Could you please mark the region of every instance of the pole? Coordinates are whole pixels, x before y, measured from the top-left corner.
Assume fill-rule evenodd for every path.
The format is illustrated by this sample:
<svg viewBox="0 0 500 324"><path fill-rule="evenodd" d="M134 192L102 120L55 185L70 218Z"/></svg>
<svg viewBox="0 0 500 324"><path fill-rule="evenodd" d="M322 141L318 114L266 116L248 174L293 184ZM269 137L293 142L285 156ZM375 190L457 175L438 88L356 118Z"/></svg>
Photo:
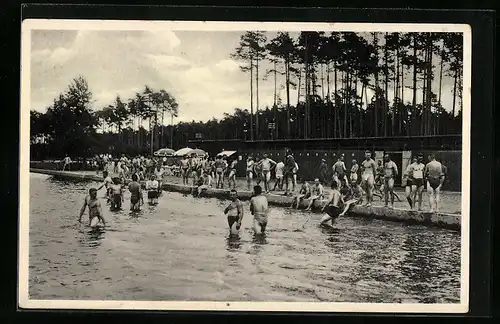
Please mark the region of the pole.
<svg viewBox="0 0 500 324"><path fill-rule="evenodd" d="M173 149L173 113L171 116L171 129L170 144L170 148Z"/></svg>

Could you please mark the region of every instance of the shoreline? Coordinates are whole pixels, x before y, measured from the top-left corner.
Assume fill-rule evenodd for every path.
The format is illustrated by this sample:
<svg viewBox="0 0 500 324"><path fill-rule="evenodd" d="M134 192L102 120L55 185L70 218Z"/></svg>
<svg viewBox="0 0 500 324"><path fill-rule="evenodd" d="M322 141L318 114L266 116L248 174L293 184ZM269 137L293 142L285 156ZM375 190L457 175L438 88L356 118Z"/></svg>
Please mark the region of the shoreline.
<svg viewBox="0 0 500 324"><path fill-rule="evenodd" d="M379 219L405 223L423 225L431 227L436 227L460 231L461 227L461 214L434 213L423 211L414 211L406 209L396 208L388 208L381 206L358 206L352 206L348 215L351 217L359 217ZM73 180L94 181L102 181L102 177L90 174L80 174L69 171L61 171L30 168L30 172L51 175L60 178ZM267 194L269 205L275 206L286 207L290 206L293 198L289 196L278 195L274 194ZM192 186L172 183L163 183L162 189L166 191L188 194L192 193ZM202 197L212 197L220 199L228 199L227 189L222 189L208 188L202 195ZM238 197L242 200L249 200L253 194L249 191L245 190L238 190ZM318 212L323 206L326 200L318 200L312 207L312 212ZM309 203L308 199L304 199L301 205L301 209L305 208Z"/></svg>

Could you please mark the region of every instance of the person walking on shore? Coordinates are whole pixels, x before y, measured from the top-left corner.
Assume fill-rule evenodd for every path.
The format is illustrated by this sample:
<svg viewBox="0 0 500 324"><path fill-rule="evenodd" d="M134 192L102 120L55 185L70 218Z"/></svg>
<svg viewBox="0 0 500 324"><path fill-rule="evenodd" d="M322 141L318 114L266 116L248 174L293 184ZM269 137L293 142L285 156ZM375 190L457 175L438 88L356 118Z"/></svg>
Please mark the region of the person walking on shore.
<svg viewBox="0 0 500 324"><path fill-rule="evenodd" d="M279 161L281 162L278 162L275 168L275 172L276 180L273 190L274 191L276 191L277 188L279 188L279 190L283 190L283 186L284 170L285 165L283 161Z"/></svg>
<svg viewBox="0 0 500 324"><path fill-rule="evenodd" d="M391 159L389 154L385 154L384 159L385 160L384 165L384 173L383 177L384 189L385 207L388 207L389 196L390 194L391 202L391 208L394 208L394 180L398 175L398 170L397 166Z"/></svg>
<svg viewBox="0 0 500 324"><path fill-rule="evenodd" d="M292 183L293 188L292 191L295 191L294 174L294 170L297 164L296 164L295 160L291 154L288 154L286 159L285 162L284 174L285 188L285 195L289 195L291 194L289 190L290 180Z"/></svg>
<svg viewBox="0 0 500 324"><path fill-rule="evenodd" d="M439 212L440 192L441 188L444 181L444 174L443 169L441 163L437 161L434 154L430 154L429 157L430 162L426 165L424 173L427 181L427 190L429 194L429 200L431 208L431 212Z"/></svg>
<svg viewBox="0 0 500 324"><path fill-rule="evenodd" d="M63 166L62 171L65 171L66 167L68 167L68 171L70 171L70 165L72 162L70 157L66 155L66 156L63 160L64 162Z"/></svg>
<svg viewBox="0 0 500 324"><path fill-rule="evenodd" d="M254 167L254 161L251 155L247 158L246 167L246 171L247 189L250 191L253 185Z"/></svg>
<svg viewBox="0 0 500 324"><path fill-rule="evenodd" d="M264 184L264 187L265 193L269 193L270 188L269 187L269 183L271 176L271 169L275 167L277 163L274 160L270 159L266 153L264 153L262 159L255 166L261 168L262 172L262 176Z"/></svg>

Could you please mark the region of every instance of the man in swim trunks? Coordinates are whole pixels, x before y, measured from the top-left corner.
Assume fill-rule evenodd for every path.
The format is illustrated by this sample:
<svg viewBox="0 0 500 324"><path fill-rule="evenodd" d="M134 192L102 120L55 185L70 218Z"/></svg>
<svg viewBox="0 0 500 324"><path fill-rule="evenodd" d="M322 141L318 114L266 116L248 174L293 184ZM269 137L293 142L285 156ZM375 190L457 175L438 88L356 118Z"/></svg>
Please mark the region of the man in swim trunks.
<svg viewBox="0 0 500 324"><path fill-rule="evenodd" d="M344 216L349 210L352 205L358 204L362 203L363 195L362 189L361 188L356 181L352 181L348 191L342 192L342 189L341 192L344 209L343 212L339 214L339 217Z"/></svg>
<svg viewBox="0 0 500 324"><path fill-rule="evenodd" d="M381 160L377 160L377 165L375 177L375 189L378 188L378 189L382 194L384 191L384 180L383 182L384 174L384 167Z"/></svg>
<svg viewBox="0 0 500 324"><path fill-rule="evenodd" d="M306 210L310 211L315 201L319 199L323 199L324 191L324 189L320 182L320 181L317 177L314 181L314 184L311 189L311 196L309 199L309 204Z"/></svg>
<svg viewBox="0 0 500 324"><path fill-rule="evenodd" d="M292 183L292 191L295 191L294 170L295 166L296 168L296 163L293 156L290 154L288 154L286 159L285 162L284 174L285 188L285 195L287 195L291 194L289 190L289 182L291 179Z"/></svg>
<svg viewBox="0 0 500 324"><path fill-rule="evenodd" d="M243 209L243 205L238 198L236 189L232 189L230 192L231 203L227 206L223 213L227 215L228 224L230 231L236 222L236 230L240 229L244 213Z"/></svg>
<svg viewBox="0 0 500 324"><path fill-rule="evenodd" d="M276 181L273 190L274 191L278 188L281 190L283 190L283 186L284 170L285 165L283 161L281 161L276 164L275 171Z"/></svg>
<svg viewBox="0 0 500 324"><path fill-rule="evenodd" d="M223 188L223 184L224 172L227 166L225 161L223 159L220 155L216 157L215 164L216 187L217 188Z"/></svg>
<svg viewBox="0 0 500 324"><path fill-rule="evenodd" d="M332 181L331 186L332 190L329 197L327 202L321 210L321 212L326 213L322 218L319 225L326 225L326 221L327 222L331 220L333 225L335 221L339 216L341 212L342 197L338 189L338 185L337 181Z"/></svg>
<svg viewBox="0 0 500 324"><path fill-rule="evenodd" d="M78 220L81 224L81 220L87 206L89 210L89 227L92 223L92 221L96 216L101 221L104 226L106 225L105 219L104 219L100 202L97 197L97 189L92 188L89 190L89 194L85 197L83 205L80 211L79 220Z"/></svg>
<svg viewBox="0 0 500 324"><path fill-rule="evenodd" d="M362 180L361 184L362 188L366 193L367 198L367 202L366 206L370 206L373 201L373 192L375 181L375 174L377 167L376 163L371 157L371 152L367 150L365 153L365 159L362 163L361 166Z"/></svg>
<svg viewBox="0 0 500 324"><path fill-rule="evenodd" d="M251 213L254 217L254 228L255 234L264 234L265 232L268 221L268 204L267 197L262 194L262 188L258 185L254 187L254 195L250 201L250 209Z"/></svg>
<svg viewBox="0 0 500 324"><path fill-rule="evenodd" d="M325 185L327 184L327 181L328 167L325 159L322 159L319 167L319 171L322 184Z"/></svg>
<svg viewBox="0 0 500 324"><path fill-rule="evenodd" d="M391 198L391 208L394 208L394 183L395 179L398 175L398 170L397 166L391 159L389 154L385 154L384 157L385 162L384 163L384 179L383 177L384 184L384 188L385 206L388 207L389 198L389 194Z"/></svg>
<svg viewBox="0 0 500 324"><path fill-rule="evenodd" d="M144 203L143 199L143 195L141 187L141 184L137 181L139 180L137 175L133 173L132 177L132 181L128 184L128 188L131 194L130 201L130 208L132 211L136 211L140 210L140 205Z"/></svg>
<svg viewBox="0 0 500 324"><path fill-rule="evenodd" d="M333 181L337 181L338 187L340 186L340 180L344 178L346 178L346 172L347 170L344 161L344 155L342 154L338 159L336 163L332 166L333 172Z"/></svg>
<svg viewBox="0 0 500 324"><path fill-rule="evenodd" d="M150 176L150 180L146 182L146 189L148 192L148 197L149 203L150 205L154 205L158 204L158 198L159 194L158 187L159 189L159 184L157 180L155 175Z"/></svg>
<svg viewBox="0 0 500 324"><path fill-rule="evenodd" d="M237 162L238 164L236 157L230 164L229 170L228 183L229 187L233 186L232 187L232 189L235 189L236 185L236 180Z"/></svg>
<svg viewBox="0 0 500 324"><path fill-rule="evenodd" d="M110 187L113 183L113 181L109 175L107 171L103 171L103 176L104 180L103 184L96 190L99 190L104 187L105 187L106 191L106 196L108 204L110 201L111 203L111 189Z"/></svg>
<svg viewBox="0 0 500 324"><path fill-rule="evenodd" d="M413 206L415 193L413 191L413 169L414 167L417 163L417 158L415 155L412 159L412 163L408 165L403 175L403 182L405 182L405 191L406 197L411 209L413 210Z"/></svg>
<svg viewBox="0 0 500 324"><path fill-rule="evenodd" d="M250 155L247 159L246 166L246 171L247 189L249 190L253 185L253 181L254 161L252 157Z"/></svg>
<svg viewBox="0 0 500 324"><path fill-rule="evenodd" d="M444 174L443 169L441 163L437 161L434 154L430 154L429 157L430 162L426 166L424 172L424 176L427 181L427 190L429 194L429 199L431 208L431 212L439 212L440 191L444 180Z"/></svg>
<svg viewBox="0 0 500 324"><path fill-rule="evenodd" d="M308 199L311 195L311 187L308 182L303 180L304 179L300 179L300 182L302 182L302 185L299 191L299 193L293 198L290 208L294 208L294 204L296 206L295 208L298 209L300 205L300 204L304 199Z"/></svg>
<svg viewBox="0 0 500 324"><path fill-rule="evenodd" d="M292 173L293 175L292 180L293 190L295 190L295 188L297 185L297 176L299 168L298 164L295 160L295 164L293 170L292 168Z"/></svg>
<svg viewBox="0 0 500 324"><path fill-rule="evenodd" d="M123 188L119 178L118 177L114 177L113 179L113 183L110 187L111 191L111 209L114 210L120 210L124 199L123 194Z"/></svg>
<svg viewBox="0 0 500 324"><path fill-rule="evenodd" d="M359 165L358 165L356 160L354 158L352 161L352 166L350 172L350 181L353 182L357 182L358 178L358 175Z"/></svg>
<svg viewBox="0 0 500 324"><path fill-rule="evenodd" d="M260 166L262 171L262 176L264 184L264 189L266 193L269 193L269 183L271 176L271 169L275 167L277 163L274 160L270 159L266 153L263 154L263 159L262 159L255 165L257 166L255 167Z"/></svg>
<svg viewBox="0 0 500 324"><path fill-rule="evenodd" d="M416 162L412 168L412 185L413 201L417 200L417 207L420 212L422 209L422 195L425 184L424 177L425 166L423 163L424 159L423 154L418 154Z"/></svg>

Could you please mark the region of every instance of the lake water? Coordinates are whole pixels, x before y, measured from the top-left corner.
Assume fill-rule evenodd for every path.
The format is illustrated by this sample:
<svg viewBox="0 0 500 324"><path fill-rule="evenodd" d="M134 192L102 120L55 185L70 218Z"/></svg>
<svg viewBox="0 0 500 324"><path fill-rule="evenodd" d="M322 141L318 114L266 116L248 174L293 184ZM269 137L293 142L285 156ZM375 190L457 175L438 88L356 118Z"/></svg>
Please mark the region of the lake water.
<svg viewBox="0 0 500 324"><path fill-rule="evenodd" d="M252 219L245 201L245 214L240 239L229 238L226 218L222 212L228 202L215 199L199 199L177 193L164 192L156 207L145 205L140 213L130 213L127 192L123 211L111 212L102 197L103 212L109 224L104 230L93 230L77 222L81 206L88 189L98 183L61 181L45 175L30 174L30 230L29 293L32 299L123 300L185 301L190 300L223 301L308 301L414 303L459 303L460 283L460 233L455 231L352 217L339 218L334 231L316 226L321 215L272 207L269 218L268 232L265 237L254 237L251 227ZM312 219L300 230L310 215ZM88 221L87 211L82 220ZM102 189L98 197L105 195Z"/></svg>

